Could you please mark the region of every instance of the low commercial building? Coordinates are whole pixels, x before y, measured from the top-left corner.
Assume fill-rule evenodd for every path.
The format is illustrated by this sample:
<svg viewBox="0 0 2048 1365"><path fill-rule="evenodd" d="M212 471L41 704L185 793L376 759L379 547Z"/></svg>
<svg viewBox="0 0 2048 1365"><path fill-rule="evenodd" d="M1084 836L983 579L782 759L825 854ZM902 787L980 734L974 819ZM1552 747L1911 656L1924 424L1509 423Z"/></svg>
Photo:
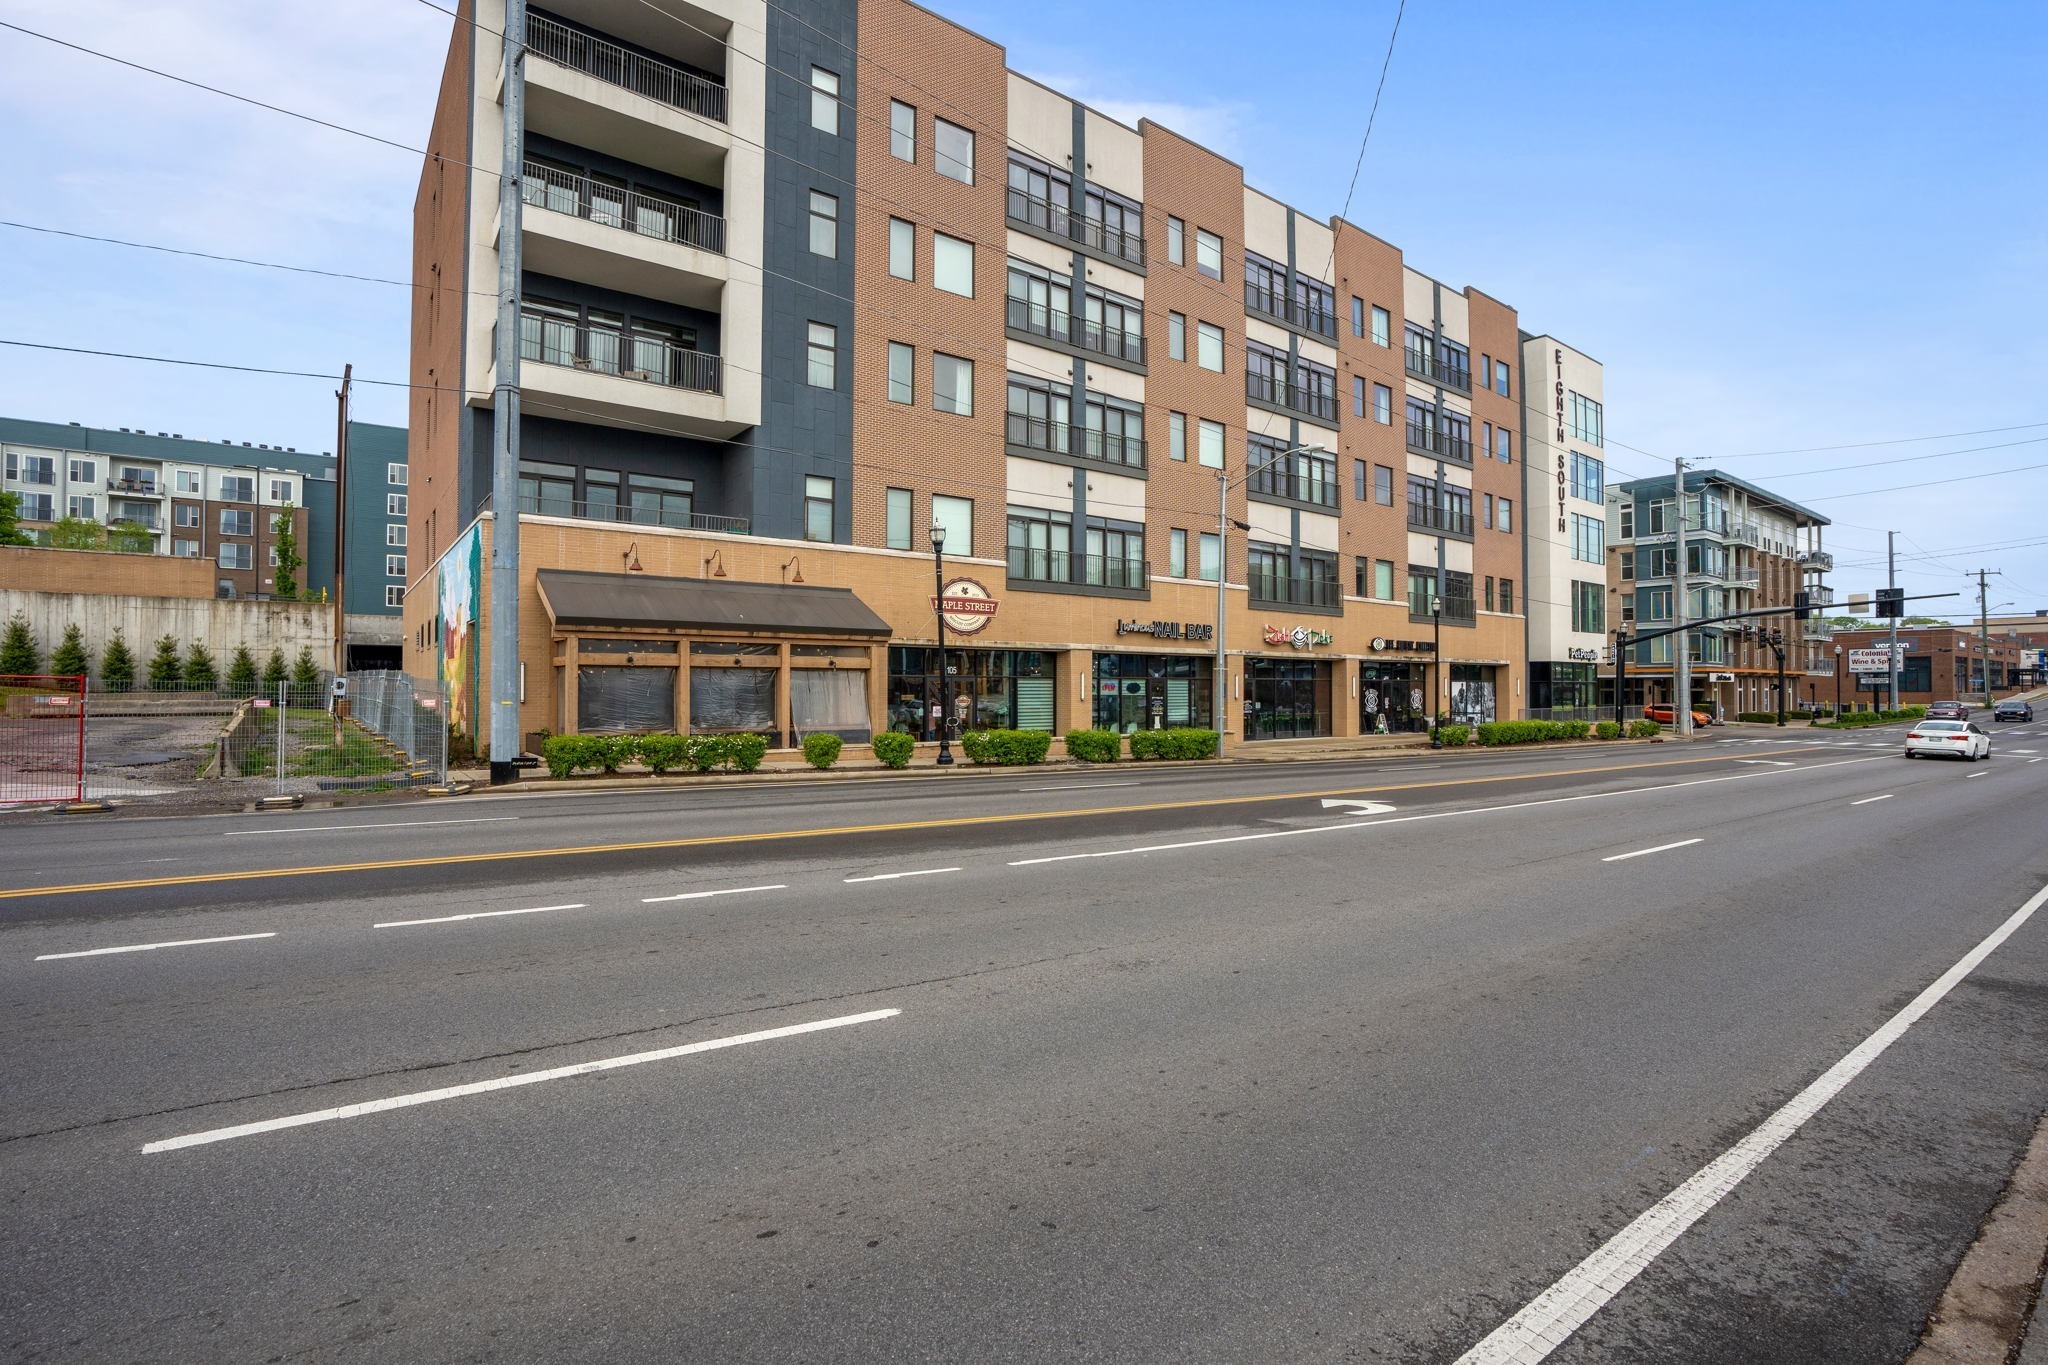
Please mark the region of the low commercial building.
<svg viewBox="0 0 2048 1365"><path fill-rule="evenodd" d="M1899 626L1897 644L1899 663L1898 696L1901 705L1923 705L1940 700L1982 701L1988 687L1994 699L2038 684L2034 653L2038 649L2025 629L2011 624L1992 626L1986 635L1973 625ZM1838 630L1830 643L1842 702L1847 709L1880 709L1888 703L1890 683L1887 657L1890 646L1889 628ZM1831 695L1825 686L1818 693L1821 702L1830 701Z"/></svg>

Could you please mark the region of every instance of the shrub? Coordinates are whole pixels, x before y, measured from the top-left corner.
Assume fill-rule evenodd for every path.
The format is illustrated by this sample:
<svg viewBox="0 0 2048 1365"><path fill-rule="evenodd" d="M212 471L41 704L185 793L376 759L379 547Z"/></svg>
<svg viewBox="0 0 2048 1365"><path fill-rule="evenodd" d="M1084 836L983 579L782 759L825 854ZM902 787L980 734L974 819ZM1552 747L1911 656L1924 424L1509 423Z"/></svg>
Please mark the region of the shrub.
<svg viewBox="0 0 2048 1365"><path fill-rule="evenodd" d="M1150 760L1191 760L1212 757L1218 752L1218 731L1183 727L1160 730L1134 732L1130 738L1132 758Z"/></svg>
<svg viewBox="0 0 2048 1365"><path fill-rule="evenodd" d="M875 734L871 740L871 748L877 759L890 769L902 769L907 767L914 752L915 742L911 735L890 731Z"/></svg>
<svg viewBox="0 0 2048 1365"><path fill-rule="evenodd" d="M261 680L265 696L275 697L282 686L287 682L289 674L282 649L274 648L270 654L263 668Z"/></svg>
<svg viewBox="0 0 2048 1365"><path fill-rule="evenodd" d="M690 737L687 753L687 760L692 769L699 773L707 773L725 761L729 751L729 736L713 734Z"/></svg>
<svg viewBox="0 0 2048 1365"><path fill-rule="evenodd" d="M689 758L690 738L684 735L668 733L655 733L639 736L637 744L637 753L641 762L655 775L663 775L687 765Z"/></svg>
<svg viewBox="0 0 2048 1365"><path fill-rule="evenodd" d="M195 641L190 645L183 665L182 676L185 685L194 689L212 690L216 688L219 680L215 663L210 652L202 643Z"/></svg>
<svg viewBox="0 0 2048 1365"><path fill-rule="evenodd" d="M258 671L253 655L245 645L237 645L231 657L230 665L225 676L228 691L232 696L243 697L252 695L256 691Z"/></svg>
<svg viewBox="0 0 2048 1365"><path fill-rule="evenodd" d="M1628 722L1627 733L1628 738L1646 738L1658 736L1663 729L1659 722L1646 719L1636 719Z"/></svg>
<svg viewBox="0 0 2048 1365"><path fill-rule="evenodd" d="M108 644L101 668L101 682L104 689L111 692L124 692L132 689L135 672L135 660L118 628Z"/></svg>
<svg viewBox="0 0 2048 1365"><path fill-rule="evenodd" d="M991 730L967 731L961 738L962 750L970 761L978 765L1020 766L1041 763L1046 759L1052 737L1048 731Z"/></svg>
<svg viewBox="0 0 2048 1365"><path fill-rule="evenodd" d="M570 777L577 769L594 766L597 762L596 742L606 737L585 735L558 735L547 738L542 745L542 756L551 776L560 779Z"/></svg>
<svg viewBox="0 0 2048 1365"><path fill-rule="evenodd" d="M1563 722L1565 729L1564 739L1582 740L1588 737L1592 727L1592 723L1584 720L1572 720Z"/></svg>
<svg viewBox="0 0 2048 1365"><path fill-rule="evenodd" d="M1069 731L1065 737L1066 752L1069 758L1090 763L1116 762L1122 755L1122 738L1114 731L1091 729Z"/></svg>
<svg viewBox="0 0 2048 1365"><path fill-rule="evenodd" d="M1600 721L1594 728L1595 735L1602 740L1611 740L1618 739L1622 732L1622 726L1614 721Z"/></svg>
<svg viewBox="0 0 2048 1365"><path fill-rule="evenodd" d="M1529 720L1484 722L1476 726L1476 739L1482 745L1495 746L1561 740L1580 740L1586 738L1592 724L1583 720L1565 721Z"/></svg>
<svg viewBox="0 0 2048 1365"><path fill-rule="evenodd" d="M159 690L177 687L181 676L182 667L176 640L173 636L166 634L157 641L149 666L147 677L150 688Z"/></svg>
<svg viewBox="0 0 2048 1365"><path fill-rule="evenodd" d="M90 656L84 645L80 626L75 622L65 625L60 645L53 651L50 662L50 669L53 674L61 676L82 676L90 672Z"/></svg>
<svg viewBox="0 0 2048 1365"><path fill-rule="evenodd" d="M320 671L315 661L310 647L302 646L294 660L290 677L290 685L299 705L312 704L309 699L317 696L321 687Z"/></svg>
<svg viewBox="0 0 2048 1365"><path fill-rule="evenodd" d="M1444 747L1462 747L1468 744L1472 736L1471 727L1461 724L1440 724L1435 731L1436 738Z"/></svg>
<svg viewBox="0 0 2048 1365"><path fill-rule="evenodd" d="M41 671L40 646L25 615L17 611L9 620L0 639L0 674L36 675Z"/></svg>
<svg viewBox="0 0 2048 1365"><path fill-rule="evenodd" d="M752 772L758 769L768 749L768 738L759 734L744 733L728 736L725 765L727 771Z"/></svg>
<svg viewBox="0 0 2048 1365"><path fill-rule="evenodd" d="M843 741L839 735L828 733L814 733L805 737L802 744L802 750L805 760L817 770L827 770L836 762L842 750Z"/></svg>
<svg viewBox="0 0 2048 1365"><path fill-rule="evenodd" d="M596 765L607 775L615 774L625 764L636 759L641 736L632 735L597 735L588 737L592 742L591 754Z"/></svg>

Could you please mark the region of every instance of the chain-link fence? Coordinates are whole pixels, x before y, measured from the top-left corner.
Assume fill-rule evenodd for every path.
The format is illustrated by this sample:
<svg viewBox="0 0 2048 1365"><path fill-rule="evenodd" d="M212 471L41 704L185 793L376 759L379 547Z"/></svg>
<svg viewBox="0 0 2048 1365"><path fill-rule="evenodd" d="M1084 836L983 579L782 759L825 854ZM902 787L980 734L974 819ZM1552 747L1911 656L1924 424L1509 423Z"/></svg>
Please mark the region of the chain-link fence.
<svg viewBox="0 0 2048 1365"><path fill-rule="evenodd" d="M281 684L268 694L241 698L218 737L214 774L222 778L263 780L277 794L388 790L428 786L446 780L446 730L440 690L401 673L373 672L349 675L318 690Z"/></svg>
<svg viewBox="0 0 2048 1365"><path fill-rule="evenodd" d="M444 692L440 685L395 670L357 671L346 675L347 686L344 707L350 719L406 759L409 773L417 780L435 784L447 779L449 734Z"/></svg>
<svg viewBox="0 0 2048 1365"><path fill-rule="evenodd" d="M84 677L0 674L0 806L41 802L82 800L84 796L85 684Z"/></svg>

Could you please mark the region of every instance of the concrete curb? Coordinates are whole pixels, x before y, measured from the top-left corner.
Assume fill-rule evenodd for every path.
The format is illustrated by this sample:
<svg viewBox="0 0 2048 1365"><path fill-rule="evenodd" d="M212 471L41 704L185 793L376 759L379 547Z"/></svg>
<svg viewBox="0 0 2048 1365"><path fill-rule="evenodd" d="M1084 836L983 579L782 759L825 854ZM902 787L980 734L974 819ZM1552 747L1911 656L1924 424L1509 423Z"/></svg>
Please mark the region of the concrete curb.
<svg viewBox="0 0 2048 1365"><path fill-rule="evenodd" d="M1929 1319L1920 1343L1905 1365L2007 1365L2027 1338L2028 1354L2048 1358L2041 1348L2048 1331L2030 1332L2048 1262L2048 1117L2043 1118L1998 1204L1991 1211Z"/></svg>

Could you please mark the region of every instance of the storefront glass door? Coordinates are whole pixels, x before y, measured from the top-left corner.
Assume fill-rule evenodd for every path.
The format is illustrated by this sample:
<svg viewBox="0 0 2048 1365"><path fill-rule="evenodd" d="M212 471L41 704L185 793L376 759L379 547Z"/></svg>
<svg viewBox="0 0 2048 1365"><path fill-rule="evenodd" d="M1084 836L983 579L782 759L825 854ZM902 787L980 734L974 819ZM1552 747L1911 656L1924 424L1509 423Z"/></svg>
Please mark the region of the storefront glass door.
<svg viewBox="0 0 2048 1365"><path fill-rule="evenodd" d="M1325 736L1331 733L1330 666L1326 663L1249 659L1246 664L1244 711L1246 739L1255 740Z"/></svg>

